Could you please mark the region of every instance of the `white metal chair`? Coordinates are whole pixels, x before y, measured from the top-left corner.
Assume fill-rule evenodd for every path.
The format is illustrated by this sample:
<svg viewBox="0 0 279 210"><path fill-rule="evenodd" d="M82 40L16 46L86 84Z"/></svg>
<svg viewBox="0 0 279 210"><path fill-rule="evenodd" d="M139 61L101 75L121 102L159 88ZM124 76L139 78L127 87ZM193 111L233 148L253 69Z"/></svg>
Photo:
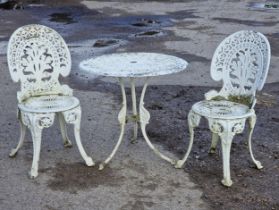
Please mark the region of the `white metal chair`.
<svg viewBox="0 0 279 210"><path fill-rule="evenodd" d="M262 33L251 31L239 31L229 36L219 45L214 54L211 65L211 77L216 81L223 80L223 87L219 92L212 90L205 94L205 100L197 103L193 105L191 110L188 115L188 121L190 136L190 140L188 149L183 159L177 162L176 167L181 168L187 159L192 147L194 135L194 128L198 126L201 117L205 117L208 121L210 129L212 133L212 140L210 153L214 153L218 142L219 136L221 140L223 163L223 177L222 184L226 186L231 186L232 182L230 174L230 152L232 140L235 134L243 132L247 118L249 122L249 134L248 141L250 154L258 169L262 168L261 163L254 158L251 146L251 138L256 121L256 115L254 109L256 103L255 90L261 90L265 82L269 67L270 61L270 46L266 37Z"/></svg>
<svg viewBox="0 0 279 210"><path fill-rule="evenodd" d="M58 117L64 144L65 147L72 146L71 142L68 138L66 128L66 123L70 123L74 125L74 133L78 148L83 158L88 166L94 166L93 159L86 154L81 142L80 137L81 106L78 99L72 96L72 90L69 86L60 84L58 79L60 74L64 77L69 75L71 68L71 60L70 53L66 44L62 37L54 30L45 26L33 24L21 27L14 32L9 40L7 57L10 74L14 82L20 82L21 88L17 95L18 103L18 117L20 124L21 132L19 142L16 148L11 151L10 157L14 157L22 145L25 137L26 125L30 130L32 135L33 145L33 161L30 173L31 178L38 177L38 165L40 152L42 128L50 127L53 123L56 114Z"/></svg>

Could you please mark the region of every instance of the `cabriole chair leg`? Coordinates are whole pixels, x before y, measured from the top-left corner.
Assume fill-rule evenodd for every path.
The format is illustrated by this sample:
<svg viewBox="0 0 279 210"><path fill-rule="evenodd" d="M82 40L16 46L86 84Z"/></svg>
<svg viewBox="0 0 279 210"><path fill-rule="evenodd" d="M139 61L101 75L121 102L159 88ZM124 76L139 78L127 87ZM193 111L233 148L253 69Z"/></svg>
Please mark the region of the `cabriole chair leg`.
<svg viewBox="0 0 279 210"><path fill-rule="evenodd" d="M234 136L234 134L228 131L224 131L226 132L222 133L220 137L221 137L222 152L223 164L223 177L222 181L221 181L223 185L230 187L232 184L233 183L231 179L230 172L230 155L232 140Z"/></svg>
<svg viewBox="0 0 279 210"><path fill-rule="evenodd" d="M77 146L82 157L85 161L87 166L94 166L95 164L92 158L87 155L82 144L80 136L80 132L81 114L81 108L79 107L74 108L74 109L63 112L63 115L66 122L74 125L74 133L77 145Z"/></svg>
<svg viewBox="0 0 279 210"><path fill-rule="evenodd" d="M30 176L30 178L36 178L38 175L38 168L40 156L41 143L41 139L42 129L36 126L37 125L32 125L32 128L30 129L32 137L33 145L33 160L31 170L29 174Z"/></svg>
<svg viewBox="0 0 279 210"><path fill-rule="evenodd" d="M72 143L69 139L67 134L67 130L66 123L64 117L62 113L58 113L58 115L57 113L59 121L61 132L61 134L63 139L63 143L64 147L72 147Z"/></svg>
<svg viewBox="0 0 279 210"><path fill-rule="evenodd" d="M249 120L249 130L248 143L250 155L257 168L258 169L262 169L263 167L260 161L256 160L254 157L252 149L252 145L251 140L254 128L256 121L256 115L251 116L248 120Z"/></svg>
<svg viewBox="0 0 279 210"><path fill-rule="evenodd" d="M26 127L23 123L21 119L21 115L19 118L20 128L20 136L19 141L17 147L12 149L9 155L9 157L15 157L18 151L22 146L24 141L26 131Z"/></svg>

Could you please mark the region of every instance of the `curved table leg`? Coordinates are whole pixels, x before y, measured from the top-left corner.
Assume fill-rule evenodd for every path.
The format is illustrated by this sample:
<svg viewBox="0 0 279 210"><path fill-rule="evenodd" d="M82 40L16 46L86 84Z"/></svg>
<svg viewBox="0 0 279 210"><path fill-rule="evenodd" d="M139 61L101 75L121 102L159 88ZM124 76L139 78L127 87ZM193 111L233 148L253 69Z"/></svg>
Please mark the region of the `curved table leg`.
<svg viewBox="0 0 279 210"><path fill-rule="evenodd" d="M132 106L134 121L134 130L133 137L131 141L131 143L136 143L138 131L138 119L137 114L138 116L137 109L136 99L135 84L135 79L133 78L131 78L131 88L132 102Z"/></svg>
<svg viewBox="0 0 279 210"><path fill-rule="evenodd" d="M119 81L121 89L122 94L122 98L123 102L122 103L122 107L118 115L118 120L120 124L120 135L116 145L115 146L113 150L107 159L99 165L99 170L103 170L105 165L108 164L113 157L117 151L123 139L125 129L126 119L127 107L126 96L124 84L122 78L120 78Z"/></svg>
<svg viewBox="0 0 279 210"><path fill-rule="evenodd" d="M190 137L190 139L187 151L183 159L177 161L175 168L182 168L188 157L191 151L194 139L194 128L198 126L200 122L201 116L195 113L191 110L188 115L188 122Z"/></svg>
<svg viewBox="0 0 279 210"><path fill-rule="evenodd" d="M144 98L147 86L148 86L148 80L146 79L141 95L139 107L140 119L140 125L142 133L148 145L155 153L157 155L161 158L169 162L173 165L177 162L176 161L167 157L160 152L159 151L158 149L154 147L154 146L150 141L146 133L146 126L149 122L150 116L150 114L146 108L145 110L144 103Z"/></svg>

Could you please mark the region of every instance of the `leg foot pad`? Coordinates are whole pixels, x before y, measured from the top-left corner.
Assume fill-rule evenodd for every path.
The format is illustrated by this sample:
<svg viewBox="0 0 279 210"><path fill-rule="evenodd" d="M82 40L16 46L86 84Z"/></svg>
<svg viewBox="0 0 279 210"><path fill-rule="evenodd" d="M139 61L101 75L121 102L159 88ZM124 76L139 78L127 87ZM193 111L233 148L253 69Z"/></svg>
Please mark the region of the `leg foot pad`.
<svg viewBox="0 0 279 210"><path fill-rule="evenodd" d="M95 164L92 158L90 157L89 156L86 160L86 165L89 166L94 166Z"/></svg>
<svg viewBox="0 0 279 210"><path fill-rule="evenodd" d="M257 169L262 169L263 167L260 161L257 161L255 162Z"/></svg>
<svg viewBox="0 0 279 210"><path fill-rule="evenodd" d="M17 149L12 149L9 155L10 158L12 158L16 156L17 154Z"/></svg>
<svg viewBox="0 0 279 210"><path fill-rule="evenodd" d="M228 180L224 179L221 181L224 186L229 187L233 184L232 180Z"/></svg>
<svg viewBox="0 0 279 210"><path fill-rule="evenodd" d="M182 160L178 160L175 165L174 167L178 169L181 169L183 167L184 163Z"/></svg>

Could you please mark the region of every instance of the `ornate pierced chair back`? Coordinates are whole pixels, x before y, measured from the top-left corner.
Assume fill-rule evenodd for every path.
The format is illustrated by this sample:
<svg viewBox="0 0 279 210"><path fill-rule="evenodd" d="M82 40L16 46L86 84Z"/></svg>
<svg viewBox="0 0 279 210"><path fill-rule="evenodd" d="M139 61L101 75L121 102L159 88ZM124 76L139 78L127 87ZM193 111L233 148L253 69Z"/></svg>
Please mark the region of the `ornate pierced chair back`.
<svg viewBox="0 0 279 210"><path fill-rule="evenodd" d="M65 76L69 75L71 68L71 59L69 50L63 38L54 30L48 27L40 25L32 24L33 25L28 25L18 28L12 35L9 41L7 54L9 70L14 83L20 81L21 85L21 90L18 94L18 100L21 102L29 97L52 94L68 95L70 92L70 88L66 85L61 86L58 80L60 74L65 77Z"/></svg>
<svg viewBox="0 0 279 210"><path fill-rule="evenodd" d="M256 91L262 89L265 82L270 62L270 46L266 37L262 33L251 31L239 31L229 36L224 40L221 43L216 50L213 57L211 65L211 77L216 81L223 80L223 86L218 95L228 98L230 96L254 96Z"/></svg>

